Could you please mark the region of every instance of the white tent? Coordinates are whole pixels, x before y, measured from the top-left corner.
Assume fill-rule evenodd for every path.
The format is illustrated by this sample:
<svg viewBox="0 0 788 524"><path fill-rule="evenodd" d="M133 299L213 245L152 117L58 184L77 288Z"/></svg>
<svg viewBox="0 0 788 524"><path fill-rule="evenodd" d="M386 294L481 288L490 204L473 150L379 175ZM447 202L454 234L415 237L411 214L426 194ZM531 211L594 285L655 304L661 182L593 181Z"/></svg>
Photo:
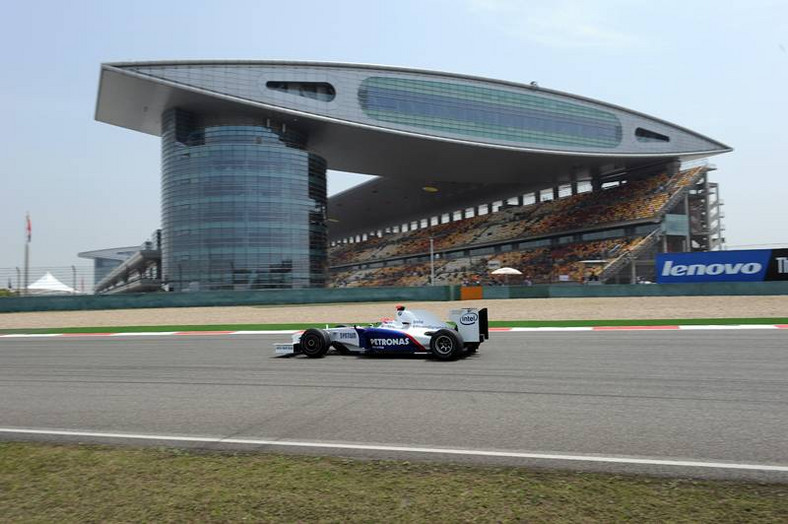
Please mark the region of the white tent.
<svg viewBox="0 0 788 524"><path fill-rule="evenodd" d="M28 294L43 295L70 294L76 293L76 290L66 285L53 276L49 271L44 276L32 284L28 285Z"/></svg>

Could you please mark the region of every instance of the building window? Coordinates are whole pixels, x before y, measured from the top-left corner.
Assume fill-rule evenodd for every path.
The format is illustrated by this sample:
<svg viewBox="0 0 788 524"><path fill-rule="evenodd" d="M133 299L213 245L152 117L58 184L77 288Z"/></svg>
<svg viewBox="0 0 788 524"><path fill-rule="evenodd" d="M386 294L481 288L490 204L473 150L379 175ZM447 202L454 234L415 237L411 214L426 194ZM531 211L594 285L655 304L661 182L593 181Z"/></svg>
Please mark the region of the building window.
<svg viewBox="0 0 788 524"><path fill-rule="evenodd" d="M313 82L295 82L273 81L267 81L266 88L284 93L326 102L332 101L335 97L336 92L333 86L327 83Z"/></svg>
<svg viewBox="0 0 788 524"><path fill-rule="evenodd" d="M613 148L619 146L622 138L622 127L617 115L586 103L569 102L556 97L465 84L385 77L369 77L362 82L358 92L359 103L366 115L373 119L412 127L425 128L444 134L468 136L501 142L527 143L562 147Z"/></svg>
<svg viewBox="0 0 788 524"><path fill-rule="evenodd" d="M642 128L636 128L635 135L638 141L643 142L670 142L670 138L668 136L664 135Z"/></svg>

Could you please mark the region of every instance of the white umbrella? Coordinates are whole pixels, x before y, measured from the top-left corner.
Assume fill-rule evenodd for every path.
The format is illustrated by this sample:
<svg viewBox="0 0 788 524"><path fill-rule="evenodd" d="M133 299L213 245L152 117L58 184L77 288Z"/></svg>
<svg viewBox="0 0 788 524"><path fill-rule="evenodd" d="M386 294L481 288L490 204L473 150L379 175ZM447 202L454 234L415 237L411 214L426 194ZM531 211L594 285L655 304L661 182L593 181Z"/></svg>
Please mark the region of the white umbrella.
<svg viewBox="0 0 788 524"><path fill-rule="evenodd" d="M508 267L502 267L491 272L492 275L522 275L522 272L514 268Z"/></svg>
<svg viewBox="0 0 788 524"><path fill-rule="evenodd" d="M502 267L491 272L491 275L505 275L505 280L506 286L510 284L509 280L511 275L522 275L522 272L514 268L508 267Z"/></svg>

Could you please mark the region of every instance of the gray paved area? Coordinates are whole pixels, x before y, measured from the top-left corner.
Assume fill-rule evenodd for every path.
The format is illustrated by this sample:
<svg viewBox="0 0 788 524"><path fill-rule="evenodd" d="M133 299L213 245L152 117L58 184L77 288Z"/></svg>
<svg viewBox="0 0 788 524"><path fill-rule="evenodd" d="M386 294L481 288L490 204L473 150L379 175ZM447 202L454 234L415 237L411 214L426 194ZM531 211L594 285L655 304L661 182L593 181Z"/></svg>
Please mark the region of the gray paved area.
<svg viewBox="0 0 788 524"><path fill-rule="evenodd" d="M288 336L224 336L37 339L0 339L0 427L63 429L173 435L189 435L347 443L365 443L526 452L638 457L788 466L788 331L720 331L706 332L496 333L477 355L455 362L444 363L422 358L390 358L329 355L326 359L272 358L271 342L287 340ZM468 458L476 461L570 468L718 477L786 480L786 473L720 472L716 471L506 459ZM340 454L387 458L414 458L405 453L344 452Z"/></svg>

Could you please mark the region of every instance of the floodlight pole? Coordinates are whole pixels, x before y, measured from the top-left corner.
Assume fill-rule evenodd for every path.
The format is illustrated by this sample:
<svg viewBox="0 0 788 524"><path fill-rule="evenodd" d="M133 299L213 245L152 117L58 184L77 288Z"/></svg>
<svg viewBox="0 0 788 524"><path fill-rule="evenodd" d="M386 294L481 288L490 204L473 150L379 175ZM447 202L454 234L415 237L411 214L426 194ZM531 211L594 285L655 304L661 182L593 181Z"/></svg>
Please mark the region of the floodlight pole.
<svg viewBox="0 0 788 524"><path fill-rule="evenodd" d="M74 265L71 266L72 271L73 281L73 293L76 294L77 292L77 286L76 269Z"/></svg>
<svg viewBox="0 0 788 524"><path fill-rule="evenodd" d="M17 276L17 294L21 296L21 273L19 267L17 267L19 266L15 267Z"/></svg>
<svg viewBox="0 0 788 524"><path fill-rule="evenodd" d="M430 257L431 273L430 286L434 286L435 279L434 256L434 239L431 235L429 238L430 242Z"/></svg>

